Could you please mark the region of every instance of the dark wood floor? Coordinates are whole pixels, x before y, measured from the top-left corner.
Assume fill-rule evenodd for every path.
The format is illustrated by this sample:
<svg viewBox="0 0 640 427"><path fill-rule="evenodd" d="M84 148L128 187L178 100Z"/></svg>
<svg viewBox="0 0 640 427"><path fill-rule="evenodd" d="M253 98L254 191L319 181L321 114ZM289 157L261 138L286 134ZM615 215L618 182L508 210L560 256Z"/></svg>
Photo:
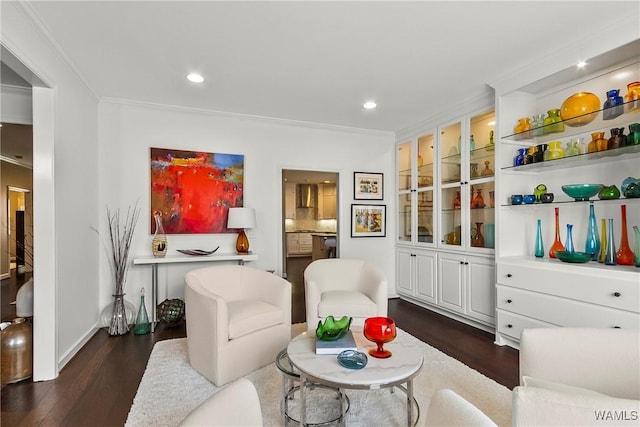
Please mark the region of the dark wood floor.
<svg viewBox="0 0 640 427"><path fill-rule="evenodd" d="M153 346L156 341L186 336L184 324L171 328L160 325L155 334L137 336L130 333L120 337L111 337L101 329L68 364L56 380L34 383L29 380L4 386L1 392L1 426L120 426L124 424ZM476 329L399 299L389 301L389 316L395 319L399 327L427 343L508 387L513 388L518 383L518 352L512 348L494 346L493 335Z"/></svg>

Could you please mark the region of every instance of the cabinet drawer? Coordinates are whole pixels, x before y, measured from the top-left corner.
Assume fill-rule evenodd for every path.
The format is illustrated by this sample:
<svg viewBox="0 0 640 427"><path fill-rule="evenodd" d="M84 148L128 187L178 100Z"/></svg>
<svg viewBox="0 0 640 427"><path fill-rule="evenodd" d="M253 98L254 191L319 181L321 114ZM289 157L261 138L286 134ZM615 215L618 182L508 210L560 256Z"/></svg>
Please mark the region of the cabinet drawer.
<svg viewBox="0 0 640 427"><path fill-rule="evenodd" d="M640 287L637 283L640 279L640 274L624 271L572 265L568 266L548 260L538 262L509 263L499 262L497 266L497 283L503 285L556 296L597 304L608 307L640 313Z"/></svg>
<svg viewBox="0 0 640 427"><path fill-rule="evenodd" d="M302 234L298 236L298 241L300 245L312 245L312 236L310 235Z"/></svg>
<svg viewBox="0 0 640 427"><path fill-rule="evenodd" d="M535 319L529 318L498 309L497 312L496 326L498 333L506 335L519 341L521 336L522 330L527 328L531 328L554 327L554 325L540 321Z"/></svg>
<svg viewBox="0 0 640 427"><path fill-rule="evenodd" d="M497 286L497 307L500 309L561 326L574 327L601 327L605 328L618 327L633 329L640 329L640 315L638 314L559 297L502 286Z"/></svg>

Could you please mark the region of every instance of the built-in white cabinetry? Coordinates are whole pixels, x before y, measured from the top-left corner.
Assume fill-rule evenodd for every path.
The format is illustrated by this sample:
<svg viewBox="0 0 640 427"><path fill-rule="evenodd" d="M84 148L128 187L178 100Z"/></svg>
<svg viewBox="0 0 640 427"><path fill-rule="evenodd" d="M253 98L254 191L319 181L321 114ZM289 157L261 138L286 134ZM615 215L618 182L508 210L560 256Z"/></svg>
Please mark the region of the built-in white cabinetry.
<svg viewBox="0 0 640 427"><path fill-rule="evenodd" d="M495 307L494 231L495 145L495 117L492 98L488 96L464 106L472 113L446 116L407 134L399 133L397 147L397 239L396 243L397 291L400 296L438 312L487 330L493 330Z"/></svg>
<svg viewBox="0 0 640 427"><path fill-rule="evenodd" d="M640 41L636 41L587 61L587 66L581 70L572 67L516 88L495 84L498 128L496 207L497 316L496 321L496 343L517 347L522 328L564 326L640 328L640 269L632 266L608 265L594 261L582 264L565 263L549 257L549 249L555 238L555 208L559 210L560 239L566 244L568 224L572 224L572 238L576 251L584 251L588 227L589 205L593 203L600 237L602 232L601 219L613 219L613 237L617 249L621 241L621 206L626 205L629 243L633 244L632 225L640 225L640 199L600 200L597 196L588 201L575 201L561 191L564 184L596 183L620 186L627 176L640 177L640 144L515 166L514 159L519 148L540 147L558 140L564 149L569 141L581 141L586 148L593 132L605 132L605 138L611 137L611 128L623 128L626 136L629 132L629 124L640 123L640 110L627 111L615 118L605 120L602 110L596 112L594 120L581 126L572 126L565 122L563 132L547 132L545 128L516 133L514 129L518 119L560 108L565 99L578 92L594 92L604 104L607 90L618 89L624 96L627 83L640 80L640 65L637 54L640 49ZM553 203L512 205L509 198L514 194L532 194L537 184L544 184L555 197ZM534 257L537 220L541 221L544 258Z"/></svg>
<svg viewBox="0 0 640 427"><path fill-rule="evenodd" d="M436 273L436 254L431 251L417 250L409 248L399 248L396 252L396 263L398 272L397 285L397 290L401 295L419 298L421 301L433 303L437 303L437 293L435 271Z"/></svg>
<svg viewBox="0 0 640 427"><path fill-rule="evenodd" d="M296 219L296 183L285 183L285 219Z"/></svg>
<svg viewBox="0 0 640 427"><path fill-rule="evenodd" d="M322 183L318 185L318 212L317 219L337 219L336 208L337 202L336 185L335 183Z"/></svg>

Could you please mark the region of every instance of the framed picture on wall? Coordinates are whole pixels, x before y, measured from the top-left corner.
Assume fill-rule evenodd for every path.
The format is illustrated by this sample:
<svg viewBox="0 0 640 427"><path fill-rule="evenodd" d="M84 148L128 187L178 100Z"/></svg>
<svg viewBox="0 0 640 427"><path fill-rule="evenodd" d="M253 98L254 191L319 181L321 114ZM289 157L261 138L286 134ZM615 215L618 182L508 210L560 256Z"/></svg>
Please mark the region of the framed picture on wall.
<svg viewBox="0 0 640 427"><path fill-rule="evenodd" d="M375 205L353 204L351 206L351 237L385 237L386 225L386 205Z"/></svg>
<svg viewBox="0 0 640 427"><path fill-rule="evenodd" d="M383 173L358 172L354 172L354 200L383 200Z"/></svg>

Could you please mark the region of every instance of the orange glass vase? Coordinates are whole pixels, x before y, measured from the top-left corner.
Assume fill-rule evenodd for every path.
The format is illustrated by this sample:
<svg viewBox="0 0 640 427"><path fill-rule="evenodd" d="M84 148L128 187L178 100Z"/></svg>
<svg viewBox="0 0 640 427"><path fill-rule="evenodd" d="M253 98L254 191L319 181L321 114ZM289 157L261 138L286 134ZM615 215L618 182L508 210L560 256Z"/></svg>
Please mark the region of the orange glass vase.
<svg viewBox="0 0 640 427"><path fill-rule="evenodd" d="M555 239L549 251L549 258L557 258L555 252L558 251L564 251L565 249L560 238L559 210L557 206L555 209Z"/></svg>
<svg viewBox="0 0 640 427"><path fill-rule="evenodd" d="M629 245L627 234L626 204L621 206L621 219L622 223L621 230L621 241L618 250L616 254L617 260L618 265L634 265L634 254Z"/></svg>
<svg viewBox="0 0 640 427"><path fill-rule="evenodd" d="M627 92L624 97L624 109L625 113L638 110L640 109L640 81L635 81L627 84Z"/></svg>
<svg viewBox="0 0 640 427"><path fill-rule="evenodd" d="M395 339L396 335L396 326L394 320L388 317L373 317L365 319L363 333L366 339L375 343L377 348L368 350L370 355L377 358L386 358L391 357L392 352L383 348L383 345Z"/></svg>
<svg viewBox="0 0 640 427"><path fill-rule="evenodd" d="M593 121L597 116L600 109L600 100L595 94L588 92L578 92L566 99L563 103L560 110L560 115L565 124L569 126L576 127L583 126Z"/></svg>

